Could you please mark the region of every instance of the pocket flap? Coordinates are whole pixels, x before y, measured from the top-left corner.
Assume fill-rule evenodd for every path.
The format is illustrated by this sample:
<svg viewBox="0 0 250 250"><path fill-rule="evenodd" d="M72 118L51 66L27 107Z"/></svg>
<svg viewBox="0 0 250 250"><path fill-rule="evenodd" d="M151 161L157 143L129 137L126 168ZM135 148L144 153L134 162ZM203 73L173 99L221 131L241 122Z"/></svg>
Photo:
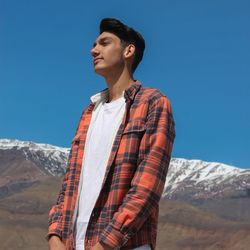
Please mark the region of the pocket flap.
<svg viewBox="0 0 250 250"><path fill-rule="evenodd" d="M144 121L142 120L134 120L130 122L126 125L126 126L123 133L124 134L138 132L144 132L146 130L146 126Z"/></svg>

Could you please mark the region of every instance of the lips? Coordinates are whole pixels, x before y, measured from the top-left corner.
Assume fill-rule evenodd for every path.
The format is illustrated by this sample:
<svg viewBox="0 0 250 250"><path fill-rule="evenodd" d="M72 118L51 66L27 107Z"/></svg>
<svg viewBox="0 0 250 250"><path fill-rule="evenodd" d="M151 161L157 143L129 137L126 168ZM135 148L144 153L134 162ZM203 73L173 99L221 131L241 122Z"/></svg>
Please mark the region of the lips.
<svg viewBox="0 0 250 250"><path fill-rule="evenodd" d="M93 61L94 65L95 65L103 58L95 58Z"/></svg>

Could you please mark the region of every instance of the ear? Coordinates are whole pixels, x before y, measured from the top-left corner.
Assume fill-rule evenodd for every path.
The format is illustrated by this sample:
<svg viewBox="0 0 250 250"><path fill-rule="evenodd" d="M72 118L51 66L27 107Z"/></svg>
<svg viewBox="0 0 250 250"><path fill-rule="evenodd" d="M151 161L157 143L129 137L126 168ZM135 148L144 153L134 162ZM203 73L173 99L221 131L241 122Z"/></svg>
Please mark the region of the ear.
<svg viewBox="0 0 250 250"><path fill-rule="evenodd" d="M124 53L124 58L127 59L134 56L135 52L135 46L132 44L130 44L125 48Z"/></svg>

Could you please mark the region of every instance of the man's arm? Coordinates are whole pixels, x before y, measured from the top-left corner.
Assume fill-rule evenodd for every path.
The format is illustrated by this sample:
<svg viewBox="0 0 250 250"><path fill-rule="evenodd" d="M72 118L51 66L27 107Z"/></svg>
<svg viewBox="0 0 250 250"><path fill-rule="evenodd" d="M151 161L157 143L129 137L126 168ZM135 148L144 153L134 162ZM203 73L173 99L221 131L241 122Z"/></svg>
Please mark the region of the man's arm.
<svg viewBox="0 0 250 250"><path fill-rule="evenodd" d="M64 177L61 189L58 196L56 205L54 205L51 209L49 213L49 225L47 237L48 241L50 238L50 237L57 236L60 240L62 237L62 231L61 222L63 215L62 211L64 202L65 194L66 189L68 180L68 175L69 169L67 169L67 170Z"/></svg>
<svg viewBox="0 0 250 250"><path fill-rule="evenodd" d="M55 235L52 235L49 239L49 250L66 250L66 247L65 246L59 237Z"/></svg>
<svg viewBox="0 0 250 250"><path fill-rule="evenodd" d="M72 154L73 152L73 145L72 145L68 159L67 164L66 172L64 176L60 192L59 193L56 204L51 209L49 213L49 226L48 230L47 239L49 240L52 235L57 236L61 241L62 237L62 228L61 223L64 215L63 214L63 209L66 189L69 181L69 175L71 170L72 172L72 169L70 169L71 164L70 163L73 156ZM83 110L81 117L76 130L75 136L80 132L82 128L83 118L88 107Z"/></svg>
<svg viewBox="0 0 250 250"><path fill-rule="evenodd" d="M131 187L124 199L122 204L116 213L115 213L111 222L104 230L99 239L102 242L114 248L123 246L140 228L151 213L153 208L157 206L161 197L164 187L167 172L170 160L175 133L174 122L170 103L165 96L161 96L154 99L149 105L148 119L146 125L146 130L141 142L139 155L142 159L136 171L131 183Z"/></svg>

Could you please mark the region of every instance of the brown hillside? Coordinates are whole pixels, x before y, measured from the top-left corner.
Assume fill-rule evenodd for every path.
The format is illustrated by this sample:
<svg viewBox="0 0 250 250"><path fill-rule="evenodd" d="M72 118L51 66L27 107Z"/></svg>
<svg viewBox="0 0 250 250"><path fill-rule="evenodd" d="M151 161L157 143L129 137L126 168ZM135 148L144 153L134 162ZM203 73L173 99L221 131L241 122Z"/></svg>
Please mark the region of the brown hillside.
<svg viewBox="0 0 250 250"><path fill-rule="evenodd" d="M236 250L247 250L250 243L250 227L241 223L231 222L199 209L185 203L161 200L157 249L160 250L204 250L215 250L219 249ZM61 184L61 178L50 177L19 193L0 200L0 235L1 249L10 250L18 249L21 250L47 250L47 243L45 239L47 228L47 215L51 205L55 202L57 194Z"/></svg>

